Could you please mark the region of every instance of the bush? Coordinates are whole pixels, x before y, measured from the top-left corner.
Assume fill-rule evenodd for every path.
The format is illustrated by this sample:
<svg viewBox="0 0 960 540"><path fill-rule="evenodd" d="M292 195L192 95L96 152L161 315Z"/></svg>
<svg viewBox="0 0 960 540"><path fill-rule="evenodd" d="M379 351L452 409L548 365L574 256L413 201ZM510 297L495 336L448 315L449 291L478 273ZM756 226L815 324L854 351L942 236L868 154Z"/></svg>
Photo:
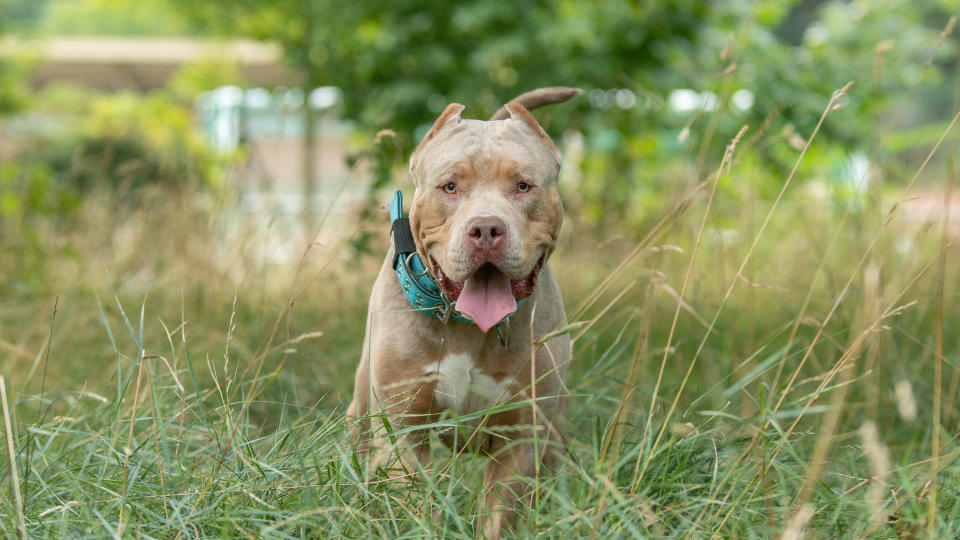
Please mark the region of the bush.
<svg viewBox="0 0 960 540"><path fill-rule="evenodd" d="M160 191L211 188L219 182L221 161L194 129L190 112L165 94L157 93L143 97L127 93L99 96L62 88L51 91L39 100L37 113L18 120L28 142L22 146L15 159L0 167L0 211L7 216L20 209L31 215L69 214L79 206L85 195L97 190L115 192L118 200L130 203L142 202L143 188L152 187Z"/></svg>
<svg viewBox="0 0 960 540"><path fill-rule="evenodd" d="M46 92L36 99L29 113L8 119L4 129L16 143L12 158L0 163L0 285L0 295L7 289L37 293L65 280L85 281L103 273L106 264L117 271L127 266L144 269L136 254L146 247L169 252L193 250L182 241L190 235L200 238L203 225L201 204L216 197L225 159L212 151L194 127L190 111L163 92L140 97L130 94L100 95L62 86ZM101 263L98 254L111 253L114 263ZM114 264L118 258L127 263Z"/></svg>

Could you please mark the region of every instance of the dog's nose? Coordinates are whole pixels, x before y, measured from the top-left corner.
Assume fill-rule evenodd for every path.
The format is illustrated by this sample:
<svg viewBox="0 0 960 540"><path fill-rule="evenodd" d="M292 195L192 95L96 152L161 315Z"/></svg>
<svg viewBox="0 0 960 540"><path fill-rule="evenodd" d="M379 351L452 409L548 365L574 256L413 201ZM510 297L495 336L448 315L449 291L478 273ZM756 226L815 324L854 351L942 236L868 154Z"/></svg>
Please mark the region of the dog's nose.
<svg viewBox="0 0 960 540"><path fill-rule="evenodd" d="M476 217L470 221L467 228L468 240L477 255L483 255L487 257L495 257L499 255L506 243L506 224L502 219L490 216Z"/></svg>

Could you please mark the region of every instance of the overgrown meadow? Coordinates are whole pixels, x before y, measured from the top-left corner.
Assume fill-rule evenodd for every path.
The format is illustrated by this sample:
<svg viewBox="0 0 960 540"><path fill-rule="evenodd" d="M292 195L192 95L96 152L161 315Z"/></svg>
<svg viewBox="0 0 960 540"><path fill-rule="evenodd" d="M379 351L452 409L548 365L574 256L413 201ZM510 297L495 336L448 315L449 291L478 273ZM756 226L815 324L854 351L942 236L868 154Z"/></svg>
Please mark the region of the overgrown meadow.
<svg viewBox="0 0 960 540"><path fill-rule="evenodd" d="M567 157L559 185L567 213L560 245L551 260L565 295L574 349L567 381L571 395L561 465L530 480L533 506L515 530L516 537L953 538L960 536L960 309L960 266L955 247L960 230L945 217L956 182L957 115L924 125L922 141L903 152L888 147L904 137L899 112L911 108L930 65L918 64L915 82L894 97L893 113L874 117L861 183L836 185L821 180L833 147L831 128L857 100L858 81L822 96L821 115L807 133L775 131L763 123L739 126L723 70L716 74L719 107L701 111L671 137L678 149L672 165L657 170L660 189L630 195L628 218L603 221L607 182L587 182L590 175L646 174L578 158L579 138L557 138ZM321 212L288 262L267 257L276 224L270 213L248 214L236 224L237 196L225 185L135 186L138 168L98 169L97 152L72 152L77 178L116 176L119 187L90 188L52 198L27 190L44 174L42 168L4 169L10 189L0 219L0 364L4 380L0 531L4 537L417 537L474 538L482 497L483 457L440 450L415 482L387 482L385 471L366 469L351 442L345 412L361 347L367 296L387 244L386 202L393 187L412 188L399 156L366 155L346 182L385 166L391 179L372 195L368 217L333 235ZM214 159L185 167L158 154L150 174L182 177L198 167L237 167ZM771 151L790 157L779 172L764 164ZM123 119L124 103L106 100ZM722 124L738 123L727 138Z"/></svg>

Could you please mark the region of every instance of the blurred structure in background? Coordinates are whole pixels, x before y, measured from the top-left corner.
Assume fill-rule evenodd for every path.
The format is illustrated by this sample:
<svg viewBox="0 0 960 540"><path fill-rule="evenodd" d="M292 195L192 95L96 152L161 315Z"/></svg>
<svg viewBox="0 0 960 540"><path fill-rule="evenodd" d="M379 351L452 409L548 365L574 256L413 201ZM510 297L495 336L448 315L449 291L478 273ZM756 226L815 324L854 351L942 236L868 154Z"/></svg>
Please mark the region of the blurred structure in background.
<svg viewBox="0 0 960 540"><path fill-rule="evenodd" d="M172 37L54 36L40 40L27 40L10 37L0 41L0 55L11 57L26 55L36 58L36 65L30 72L28 79L33 88L42 88L51 83L67 82L107 91L128 90L144 92L166 87L180 70L199 59L214 57L229 59L236 64L239 74L253 85L270 87L297 84L302 77L283 63L282 51L278 46L247 40L219 41Z"/></svg>
<svg viewBox="0 0 960 540"><path fill-rule="evenodd" d="M304 159L310 159L315 188L311 194L311 214L325 216L329 225L321 234L326 240L350 232L365 198L368 183L361 174L353 173L347 164L350 126L331 111L340 102L341 90L335 87L317 87L306 99L300 88L279 86L270 90L260 87L244 89L236 86L225 86L198 95L195 102L197 121L215 150L226 156L242 150L247 157L235 173L243 190L240 194L240 208L244 213L270 215L283 221L279 242L290 241L297 217L304 214L306 197L303 189ZM314 115L312 147L309 157L304 155L305 107ZM297 255L295 244L267 254L271 259ZM295 233L293 237L302 245L303 239Z"/></svg>

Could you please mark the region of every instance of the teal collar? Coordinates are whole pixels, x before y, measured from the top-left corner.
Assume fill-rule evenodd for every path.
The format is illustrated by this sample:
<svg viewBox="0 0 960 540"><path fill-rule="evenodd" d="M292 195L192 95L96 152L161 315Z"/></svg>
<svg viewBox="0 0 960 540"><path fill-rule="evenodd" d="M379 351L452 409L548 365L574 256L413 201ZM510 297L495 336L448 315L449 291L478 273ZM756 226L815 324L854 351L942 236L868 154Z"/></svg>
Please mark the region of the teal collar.
<svg viewBox="0 0 960 540"><path fill-rule="evenodd" d="M445 323L450 320L473 324L469 318L456 310L456 302L448 297L433 279L417 251L410 227L409 218L403 217L402 204L403 195L402 190L397 189L390 204L391 229L396 258L393 263L401 288L409 302L417 311L436 318ZM496 326L499 340L506 345L509 340L509 316ZM526 299L522 299L517 303L519 308Z"/></svg>

